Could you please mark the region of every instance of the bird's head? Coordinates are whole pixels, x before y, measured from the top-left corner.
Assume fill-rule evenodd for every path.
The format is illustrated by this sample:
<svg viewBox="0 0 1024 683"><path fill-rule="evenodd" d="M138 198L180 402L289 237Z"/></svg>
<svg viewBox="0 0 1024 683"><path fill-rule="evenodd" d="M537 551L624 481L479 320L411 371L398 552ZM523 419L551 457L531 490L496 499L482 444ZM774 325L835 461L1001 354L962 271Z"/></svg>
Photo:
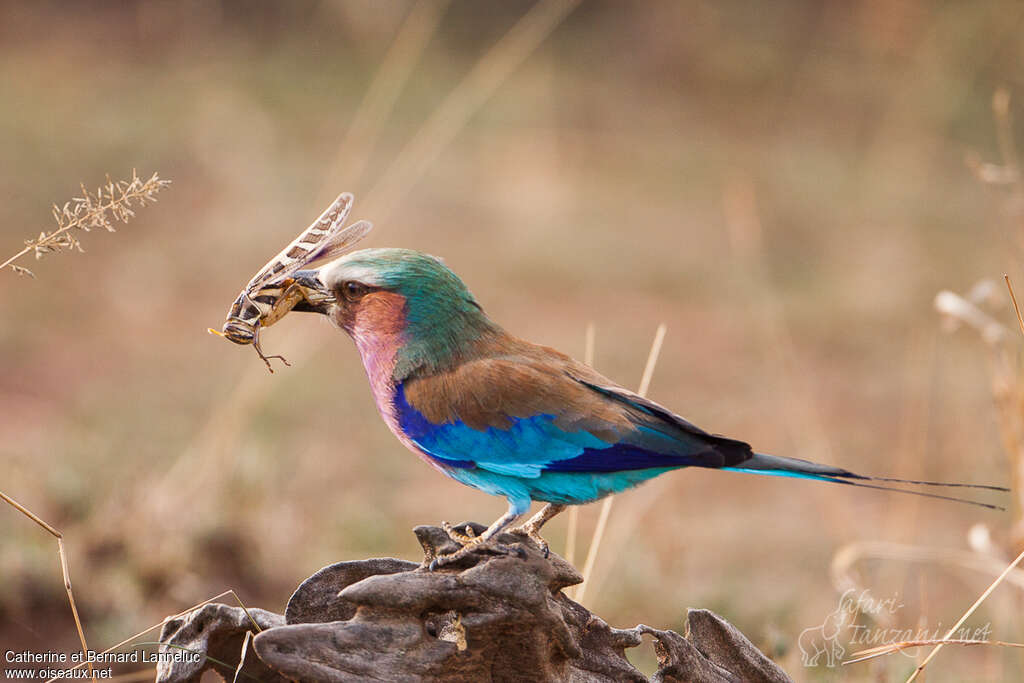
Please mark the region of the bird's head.
<svg viewBox="0 0 1024 683"><path fill-rule="evenodd" d="M357 251L346 255L316 270L299 271L294 276L306 299L293 310L318 312L324 314L353 338L366 362L368 353L395 353L395 379L400 380L417 370L434 370L448 366L466 353L475 341L499 329L487 317L461 279L434 256L406 249L383 248Z"/></svg>

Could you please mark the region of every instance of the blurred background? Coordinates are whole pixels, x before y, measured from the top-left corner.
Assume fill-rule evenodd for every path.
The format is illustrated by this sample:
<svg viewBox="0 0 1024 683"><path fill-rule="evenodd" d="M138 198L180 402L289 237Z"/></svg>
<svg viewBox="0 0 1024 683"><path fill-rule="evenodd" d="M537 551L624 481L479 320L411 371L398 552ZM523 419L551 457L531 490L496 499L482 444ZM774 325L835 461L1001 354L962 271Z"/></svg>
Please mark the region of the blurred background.
<svg viewBox="0 0 1024 683"><path fill-rule="evenodd" d="M666 1L642 3L202 1L187 2L0 2L0 258L52 225L50 208L111 177L158 173L174 183L119 232L82 235L85 251L25 260L36 280L0 272L0 487L63 532L89 646L98 650L230 587L248 604L280 612L296 584L325 564L374 556L421 557L411 527L446 520L493 521L506 503L445 479L401 447L378 418L352 342L317 317L294 314L263 334L264 348L293 362L271 376L253 352L209 335L249 277L346 189L357 195L352 217L377 224L364 246L402 246L441 255L508 331L582 358L587 324L595 325L597 370L635 388L659 322L668 329L649 395L709 430L748 440L760 451L832 463L870 474L1011 485L1017 329L999 276L1009 272L1023 290L1021 197L1011 139L1024 120L1024 10L1015 3ZM903 680L917 661L904 654L843 668L803 667L798 639L804 629L822 625L851 585L879 600L897 596L898 609L856 616L866 631L925 628L943 634L1022 547L1018 514L814 483L696 470L673 473L618 498L584 603L613 625L683 629L687 607L713 608L801 680ZM0 505L0 649L74 650L77 642L52 538L15 510ZM929 681L1021 680L1024 664L1019 649L949 647L929 667ZM987 343L969 326L944 325L932 302L943 288L964 294L985 277L998 284L978 300L1005 329L1003 343ZM1001 586L968 623L1003 641L1024 642L1020 578ZM598 517L594 504L581 510L577 567ZM554 551L565 549L565 514L545 529ZM882 642L854 644L852 629L838 638L848 653ZM648 648L631 655L649 672L654 658Z"/></svg>

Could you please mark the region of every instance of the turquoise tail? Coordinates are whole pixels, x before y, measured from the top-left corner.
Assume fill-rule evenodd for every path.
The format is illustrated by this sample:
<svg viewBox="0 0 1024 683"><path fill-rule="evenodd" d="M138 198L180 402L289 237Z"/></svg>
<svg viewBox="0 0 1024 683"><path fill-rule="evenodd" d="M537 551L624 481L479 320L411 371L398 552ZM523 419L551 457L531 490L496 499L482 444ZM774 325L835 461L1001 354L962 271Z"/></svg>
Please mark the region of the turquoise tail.
<svg viewBox="0 0 1024 683"><path fill-rule="evenodd" d="M760 454L755 454L752 458L746 460L736 466L722 467L721 469L762 475L781 476L815 480L895 492L963 503L996 510L1004 511L1005 507L962 498L890 486L866 483L871 481L923 486L973 488L1002 492L1008 492L1009 488L985 485L914 480L859 475L844 469L820 464L799 459Z"/></svg>

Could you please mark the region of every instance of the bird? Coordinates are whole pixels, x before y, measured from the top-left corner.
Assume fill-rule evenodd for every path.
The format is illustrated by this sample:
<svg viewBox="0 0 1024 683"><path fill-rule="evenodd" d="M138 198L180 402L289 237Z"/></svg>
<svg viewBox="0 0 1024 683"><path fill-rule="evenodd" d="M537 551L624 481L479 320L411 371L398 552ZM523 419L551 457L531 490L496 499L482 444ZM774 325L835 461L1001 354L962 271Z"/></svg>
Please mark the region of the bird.
<svg viewBox="0 0 1024 683"><path fill-rule="evenodd" d="M352 338L361 359L378 412L400 442L441 473L461 483L507 500L508 510L479 534L442 525L460 549L432 560L431 569L454 562L477 549L509 550L496 539L503 531L531 537L547 554L549 546L539 533L544 524L568 506L588 503L624 491L670 471L691 467L789 477L895 491L1001 509L995 505L886 484L960 487L1006 491L1003 487L864 476L842 468L789 457L758 453L746 442L705 431L664 406L627 389L559 351L515 337L492 320L462 280L439 258L409 249L373 248L350 252L316 269L299 270L293 276L304 297L292 310L322 314ZM547 504L526 522L512 528L535 501Z"/></svg>

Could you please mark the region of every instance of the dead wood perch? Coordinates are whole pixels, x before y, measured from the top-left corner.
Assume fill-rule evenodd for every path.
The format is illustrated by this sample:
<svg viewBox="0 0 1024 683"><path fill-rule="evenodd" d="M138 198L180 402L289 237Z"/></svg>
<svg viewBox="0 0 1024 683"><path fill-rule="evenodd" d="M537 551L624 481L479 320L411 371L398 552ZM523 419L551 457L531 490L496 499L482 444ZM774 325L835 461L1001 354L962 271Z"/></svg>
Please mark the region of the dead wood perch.
<svg viewBox="0 0 1024 683"><path fill-rule="evenodd" d="M198 683L204 671L211 668L228 681L534 681L611 682L648 680L625 658L624 649L641 644L644 633L653 637L659 668L651 680L669 682L791 681L787 675L748 641L735 627L707 610L689 610L688 637L639 625L631 629L615 629L561 592L583 579L576 569L554 554L545 559L536 545L522 537L506 535L502 541L520 550L520 555L497 555L485 550L431 573L424 568L435 555L456 549L440 527L420 526L414 530L426 554L423 565L391 558L337 563L322 569L302 583L289 600L284 616L250 608L251 619L241 608L212 603L163 625L161 652L173 652L183 648L208 655L208 660L160 663L157 683ZM485 527L473 524L479 534Z"/></svg>

